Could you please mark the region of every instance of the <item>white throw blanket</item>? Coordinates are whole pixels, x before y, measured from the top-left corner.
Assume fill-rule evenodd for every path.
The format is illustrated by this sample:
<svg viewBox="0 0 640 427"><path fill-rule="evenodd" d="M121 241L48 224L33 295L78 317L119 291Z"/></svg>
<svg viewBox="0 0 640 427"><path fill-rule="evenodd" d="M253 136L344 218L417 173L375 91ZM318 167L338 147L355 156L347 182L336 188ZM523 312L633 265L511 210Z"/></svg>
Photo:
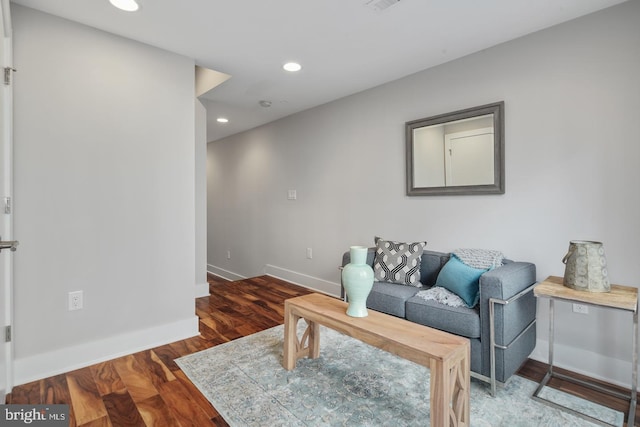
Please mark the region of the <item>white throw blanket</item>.
<svg viewBox="0 0 640 427"><path fill-rule="evenodd" d="M466 307L465 302L457 295L442 287L436 286L429 289L419 292L415 295L425 300L433 300L445 305L453 307Z"/></svg>
<svg viewBox="0 0 640 427"><path fill-rule="evenodd" d="M504 256L500 251L483 249L456 249L452 253L465 264L471 267L479 269L492 269L503 265Z"/></svg>

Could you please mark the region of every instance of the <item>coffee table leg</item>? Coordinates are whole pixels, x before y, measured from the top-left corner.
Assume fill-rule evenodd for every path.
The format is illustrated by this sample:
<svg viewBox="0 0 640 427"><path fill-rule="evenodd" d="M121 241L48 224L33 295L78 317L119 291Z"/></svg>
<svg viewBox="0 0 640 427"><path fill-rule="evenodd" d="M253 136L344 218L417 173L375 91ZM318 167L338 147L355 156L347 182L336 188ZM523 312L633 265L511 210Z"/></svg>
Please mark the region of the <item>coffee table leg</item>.
<svg viewBox="0 0 640 427"><path fill-rule="evenodd" d="M469 405L470 397L470 348L468 347L456 359L447 361L432 360L430 366L430 410L431 426L470 426L470 409Z"/></svg>
<svg viewBox="0 0 640 427"><path fill-rule="evenodd" d="M449 409L449 401L445 396L449 395L447 376L445 376L443 361L432 360L430 364L430 414L431 426L441 426L445 427L449 426L449 419L448 415Z"/></svg>
<svg viewBox="0 0 640 427"><path fill-rule="evenodd" d="M295 368L297 357L297 333L296 335L297 323L300 318L293 313L287 301L285 301L285 312L284 317L285 319L284 332L283 367L287 370L291 370Z"/></svg>
<svg viewBox="0 0 640 427"><path fill-rule="evenodd" d="M320 354L320 333L319 324L305 319L308 324L307 330L309 333L308 341L309 339L309 357L313 359L318 358Z"/></svg>
<svg viewBox="0 0 640 427"><path fill-rule="evenodd" d="M287 370L293 370L296 365L297 359L307 356L310 358L318 358L320 353L320 325L316 322L310 321L305 319L308 325L300 340L298 340L297 331L297 325L302 316L297 315L285 301L285 313L283 361L283 367Z"/></svg>
<svg viewBox="0 0 640 427"><path fill-rule="evenodd" d="M466 348L462 358L456 366L455 373L452 374L455 376L454 386L452 392L452 409L458 423L457 425L461 425L470 426L470 344Z"/></svg>

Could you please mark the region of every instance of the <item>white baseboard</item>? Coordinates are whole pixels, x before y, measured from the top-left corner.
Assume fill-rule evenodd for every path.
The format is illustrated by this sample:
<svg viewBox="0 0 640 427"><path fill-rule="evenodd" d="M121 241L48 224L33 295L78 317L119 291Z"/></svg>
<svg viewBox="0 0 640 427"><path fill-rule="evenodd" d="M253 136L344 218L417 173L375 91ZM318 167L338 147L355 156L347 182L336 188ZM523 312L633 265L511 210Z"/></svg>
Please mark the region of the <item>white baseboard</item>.
<svg viewBox="0 0 640 427"><path fill-rule="evenodd" d="M340 297L340 284L335 283L301 273L272 265L267 264L264 270L266 275L267 275L293 283L300 286L327 294Z"/></svg>
<svg viewBox="0 0 640 427"><path fill-rule="evenodd" d="M242 280L248 277L243 276L210 264L207 264L207 272L214 275L218 276L231 281Z"/></svg>
<svg viewBox="0 0 640 427"><path fill-rule="evenodd" d="M334 296L340 296L340 284L335 283L277 266L267 264L264 268L264 274L316 291ZM231 281L242 280L248 278L238 274L210 264L208 264L207 269L208 273L218 276Z"/></svg>
<svg viewBox="0 0 640 427"><path fill-rule="evenodd" d="M586 350L560 344L556 341L554 344L553 354L554 366L565 369L616 385L629 389L631 388L631 374L632 362L613 358L600 354ZM533 359L544 363L548 363L548 350L549 346L548 341L538 339L534 350L529 357Z"/></svg>
<svg viewBox="0 0 640 427"><path fill-rule="evenodd" d="M196 284L195 291L195 298L203 297L205 296L209 296L209 285L208 283L204 283L202 284Z"/></svg>
<svg viewBox="0 0 640 427"><path fill-rule="evenodd" d="M14 385L18 385L67 372L119 357L199 335L197 315L187 319L146 329L123 334L96 341L89 342L44 353L24 358L16 358L14 362Z"/></svg>

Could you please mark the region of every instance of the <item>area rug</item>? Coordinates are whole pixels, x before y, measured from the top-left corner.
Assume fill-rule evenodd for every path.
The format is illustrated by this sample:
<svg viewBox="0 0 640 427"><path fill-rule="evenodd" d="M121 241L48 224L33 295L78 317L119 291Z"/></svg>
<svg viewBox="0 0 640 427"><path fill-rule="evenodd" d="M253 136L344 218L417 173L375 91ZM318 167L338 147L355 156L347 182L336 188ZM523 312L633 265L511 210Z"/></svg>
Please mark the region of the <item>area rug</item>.
<svg viewBox="0 0 640 427"><path fill-rule="evenodd" d="M282 369L283 325L177 359L178 365L232 427L272 426L429 426L429 370L421 366L326 328L321 328L321 356L317 359L300 359L293 371ZM472 427L557 426L579 426L594 425L568 413L537 402L530 398L537 386L534 382L514 375L504 388L499 388L496 398L491 397L486 384L473 380L471 386L470 415ZM544 397L583 412L614 425L622 425L623 413L569 395L546 387Z"/></svg>

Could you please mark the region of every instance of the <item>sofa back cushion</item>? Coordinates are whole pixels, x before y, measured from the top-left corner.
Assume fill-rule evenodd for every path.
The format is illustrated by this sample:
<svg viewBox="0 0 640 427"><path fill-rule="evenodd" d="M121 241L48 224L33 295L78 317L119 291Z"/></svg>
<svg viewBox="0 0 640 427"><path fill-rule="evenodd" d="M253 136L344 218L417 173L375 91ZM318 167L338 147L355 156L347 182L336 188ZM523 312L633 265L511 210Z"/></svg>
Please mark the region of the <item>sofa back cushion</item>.
<svg viewBox="0 0 640 427"><path fill-rule="evenodd" d="M420 270L421 277L420 280L423 285L429 287L435 285L439 273L442 267L446 264L450 257L449 253L438 252L425 249L422 254Z"/></svg>

